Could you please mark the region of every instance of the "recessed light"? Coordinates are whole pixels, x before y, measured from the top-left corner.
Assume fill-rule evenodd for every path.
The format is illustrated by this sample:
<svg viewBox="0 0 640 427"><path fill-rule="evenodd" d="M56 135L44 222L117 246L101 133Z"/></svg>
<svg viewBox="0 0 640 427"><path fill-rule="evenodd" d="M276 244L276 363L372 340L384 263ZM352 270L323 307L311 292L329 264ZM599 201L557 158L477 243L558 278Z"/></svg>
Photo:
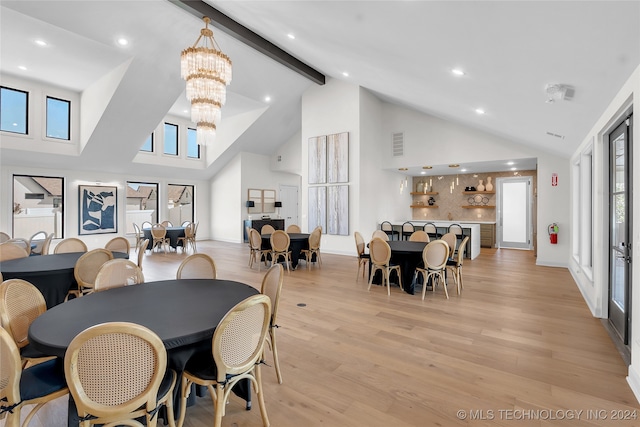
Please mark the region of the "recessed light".
<svg viewBox="0 0 640 427"><path fill-rule="evenodd" d="M512 167L512 168L509 169L513 171L517 170L517 168L516 167Z"/></svg>
<svg viewBox="0 0 640 427"><path fill-rule="evenodd" d="M292 40L296 39L295 38L295 35L291 33L287 34L287 37Z"/></svg>
<svg viewBox="0 0 640 427"><path fill-rule="evenodd" d="M188 113L189 111L190 110L185 110L187 109L183 110L183 113Z"/></svg>
<svg viewBox="0 0 640 427"><path fill-rule="evenodd" d="M421 175L425 175L426 173L426 171L421 171Z"/></svg>
<svg viewBox="0 0 640 427"><path fill-rule="evenodd" d="M513 161L509 161L508 163L507 161L507 165L512 165L515 163Z"/></svg>
<svg viewBox="0 0 640 427"><path fill-rule="evenodd" d="M467 170L468 169L465 168L461 169L461 172L466 172Z"/></svg>
<svg viewBox="0 0 640 427"><path fill-rule="evenodd" d="M480 115L481 115L485 114L485 110L481 109L482 108L477 108L476 110L475 108L475 112Z"/></svg>
<svg viewBox="0 0 640 427"><path fill-rule="evenodd" d="M23 65L21 65L17 67L20 68L18 69L25 71L27 70L27 67Z"/></svg>
<svg viewBox="0 0 640 427"><path fill-rule="evenodd" d="M465 72L460 69L456 68L455 68L450 71L455 75L460 76L466 75L465 74Z"/></svg>
<svg viewBox="0 0 640 427"><path fill-rule="evenodd" d="M118 38L117 43L121 46L125 46L129 44L129 41L127 39L123 38Z"/></svg>
<svg viewBox="0 0 640 427"><path fill-rule="evenodd" d="M269 102L271 101L271 97L269 96L265 96L264 100L265 102Z"/></svg>
<svg viewBox="0 0 640 427"><path fill-rule="evenodd" d="M35 40L35 43L38 45L43 47L48 45L47 42L37 39L39 40Z"/></svg>
<svg viewBox="0 0 640 427"><path fill-rule="evenodd" d="M345 71L346 72L341 73L344 75L342 76L348 77L349 75L349 73Z"/></svg>

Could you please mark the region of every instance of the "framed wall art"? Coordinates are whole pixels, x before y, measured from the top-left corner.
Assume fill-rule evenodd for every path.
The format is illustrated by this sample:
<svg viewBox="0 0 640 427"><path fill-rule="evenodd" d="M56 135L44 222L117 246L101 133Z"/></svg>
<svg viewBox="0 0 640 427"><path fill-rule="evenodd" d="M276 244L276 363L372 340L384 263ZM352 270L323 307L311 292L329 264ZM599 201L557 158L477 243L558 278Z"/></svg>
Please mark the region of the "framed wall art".
<svg viewBox="0 0 640 427"><path fill-rule="evenodd" d="M327 230L327 234L338 235L349 235L349 229L348 225L349 215L349 204L348 185L339 185L335 186L328 186L327 199L327 221L328 225Z"/></svg>
<svg viewBox="0 0 640 427"><path fill-rule="evenodd" d="M327 143L327 136L319 136L315 137L309 138L309 149L308 153L309 171L308 180L309 184L319 184L326 183L326 167L327 153L326 149Z"/></svg>
<svg viewBox="0 0 640 427"><path fill-rule="evenodd" d="M108 233L117 233L117 187L111 186L79 185L79 234L84 235Z"/></svg>
<svg viewBox="0 0 640 427"><path fill-rule="evenodd" d="M309 207L308 224L309 230L314 230L317 226L321 226L323 230L326 230L326 192L327 186L315 186L313 187L309 187Z"/></svg>
<svg viewBox="0 0 640 427"><path fill-rule="evenodd" d="M343 132L343 133L328 135L327 140L327 183L345 183L349 181L349 155L349 136L348 132Z"/></svg>

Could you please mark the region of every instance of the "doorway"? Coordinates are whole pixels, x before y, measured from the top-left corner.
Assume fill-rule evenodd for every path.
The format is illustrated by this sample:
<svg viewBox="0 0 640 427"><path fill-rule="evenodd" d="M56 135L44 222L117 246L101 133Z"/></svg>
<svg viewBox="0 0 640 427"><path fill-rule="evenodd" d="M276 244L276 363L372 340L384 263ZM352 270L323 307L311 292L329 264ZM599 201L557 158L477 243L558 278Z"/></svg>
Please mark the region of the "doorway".
<svg viewBox="0 0 640 427"><path fill-rule="evenodd" d="M285 230L288 225L294 224L299 225L298 208L298 186L280 185L279 189L280 193L280 200L282 203L282 207L280 208L279 217L285 219Z"/></svg>
<svg viewBox="0 0 640 427"><path fill-rule="evenodd" d="M609 323L624 346L629 345L631 301L632 241L632 193L631 189L632 167L631 159L632 137L632 122L630 114L609 134L609 164L610 168L609 181L609 274L608 317Z"/></svg>
<svg viewBox="0 0 640 427"><path fill-rule="evenodd" d="M497 218L497 226L498 248L505 248L532 249L532 232L533 228L532 213L532 177L496 178L498 211Z"/></svg>

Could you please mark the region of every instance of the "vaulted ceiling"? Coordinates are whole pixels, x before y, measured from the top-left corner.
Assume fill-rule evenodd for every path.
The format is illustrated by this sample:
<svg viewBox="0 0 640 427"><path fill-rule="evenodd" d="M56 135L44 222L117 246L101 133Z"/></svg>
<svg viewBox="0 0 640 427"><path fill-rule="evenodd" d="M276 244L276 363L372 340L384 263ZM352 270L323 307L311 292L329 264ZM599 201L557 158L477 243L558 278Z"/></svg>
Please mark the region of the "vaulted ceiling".
<svg viewBox="0 0 640 427"><path fill-rule="evenodd" d="M316 1L213 1L206 2L327 76L362 86L383 99L568 158L633 70L640 64L640 2L634 1L454 1L360 1L338 2ZM184 174L184 169L134 164L132 160L143 141L167 113L183 116L187 105L179 72L179 51L194 43L203 21L170 1L1 1L0 6L0 73L39 81L82 93L121 66L125 70L110 102L104 107L101 126L96 126L82 154L106 170L173 176ZM202 170L189 171L194 178L210 178L241 150L268 155L300 129L300 102L302 94L313 82L214 28L216 41L234 62L234 76L223 112L222 126L231 127L249 112L256 112L249 125L236 133L218 159ZM1 164L67 167L78 167L78 158L1 149ZM549 83L569 87L568 97L550 103L545 88ZM38 37L50 41L45 50L32 42ZM121 36L130 42L124 48L115 42ZM455 67L465 71L462 77L450 73Z"/></svg>

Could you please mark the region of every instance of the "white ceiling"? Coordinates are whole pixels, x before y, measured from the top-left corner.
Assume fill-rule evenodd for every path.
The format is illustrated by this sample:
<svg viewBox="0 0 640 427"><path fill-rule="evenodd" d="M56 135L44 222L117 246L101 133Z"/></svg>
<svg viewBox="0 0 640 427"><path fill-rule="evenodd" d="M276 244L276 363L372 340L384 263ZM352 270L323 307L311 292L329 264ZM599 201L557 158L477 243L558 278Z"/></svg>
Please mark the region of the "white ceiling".
<svg viewBox="0 0 640 427"><path fill-rule="evenodd" d="M383 99L565 157L569 157L640 61L640 1L343 1L206 1L210 4L324 74L367 88ZM183 93L184 83L179 77L179 52L194 42L203 23L169 1L0 1L0 72L82 91L122 63L132 60L121 92L103 116L111 122L123 124L117 128L98 128L90 141L98 145L107 140L116 147L112 150L89 149L82 156L98 156L106 170L180 176L185 170L154 169L127 162L137 151L129 139L147 136L169 111L182 116L188 107ZM213 176L234 154L243 150L268 155L300 129L300 94L313 83L214 28L216 40L234 62L234 74L222 119L268 105L268 109L208 170L192 172L195 179ZM29 155L2 149L2 164L51 165L51 155ZM576 91L572 99L546 104L545 85L551 83L569 85ZM60 167L77 167L77 158L55 157ZM408 171L416 175L424 162L416 158ZM33 44L35 37L47 40L51 45L44 49ZM123 35L131 42L123 49L114 42ZM132 98L137 106L134 115L124 107ZM458 78L449 71L457 66L467 73ZM475 108L485 109L486 115L475 114ZM475 165L499 170L497 165ZM272 97L270 104L263 101L266 94ZM18 70L19 65L27 66L27 71Z"/></svg>

